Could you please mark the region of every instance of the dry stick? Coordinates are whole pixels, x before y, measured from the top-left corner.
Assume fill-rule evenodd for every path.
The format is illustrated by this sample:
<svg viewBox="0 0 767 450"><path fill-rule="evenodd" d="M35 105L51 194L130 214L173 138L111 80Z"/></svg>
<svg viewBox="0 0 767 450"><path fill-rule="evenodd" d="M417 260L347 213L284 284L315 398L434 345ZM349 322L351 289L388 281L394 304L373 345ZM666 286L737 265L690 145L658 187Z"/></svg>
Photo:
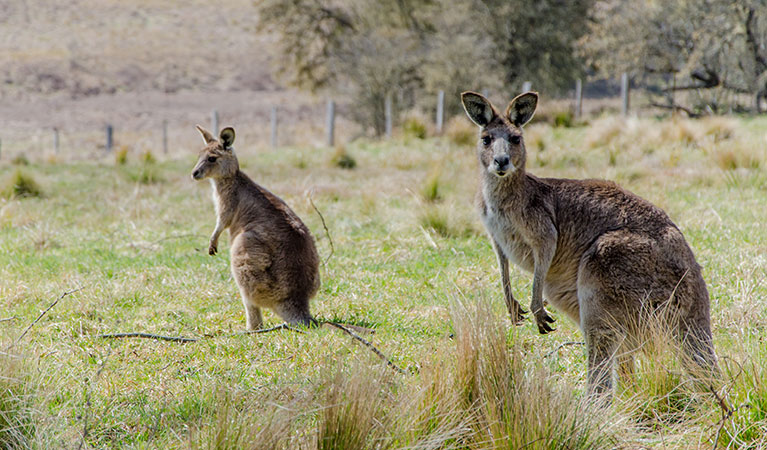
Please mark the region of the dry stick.
<svg viewBox="0 0 767 450"><path fill-rule="evenodd" d="M323 262L323 266L327 264L327 262L334 253L334 245L332 240L327 226L323 216L313 201L311 194L310 192L308 196L312 206L319 216L320 218L331 248L330 254L327 256Z"/></svg>
<svg viewBox="0 0 767 450"><path fill-rule="evenodd" d="M84 289L81 287L70 291L66 291L59 297L46 309L32 322L16 340L5 349L6 352L12 349L27 333L38 321L62 299L66 296Z"/></svg>
<svg viewBox="0 0 767 450"><path fill-rule="evenodd" d="M354 339L361 343L367 347L390 367L399 373L404 374L408 373L396 365L390 360L379 350L371 343L350 330L344 326L340 324L333 322L327 321L322 323L330 325L339 329L346 333Z"/></svg>
<svg viewBox="0 0 767 450"><path fill-rule="evenodd" d="M0 323L14 320L18 318L17 316L11 316L13 317L4 318L0 319Z"/></svg>
<svg viewBox="0 0 767 450"><path fill-rule="evenodd" d="M97 338L112 338L116 339L127 338L142 338L160 340L173 342L186 343L197 342L201 340L219 337L231 337L241 335L260 334L283 329L287 329L299 333L303 333L303 331L293 328L286 324L282 324L270 328L264 329L254 330L224 335L207 335L200 338L193 338L178 336L180 337L159 335L148 333L138 332L134 332L107 334L98 335Z"/></svg>
<svg viewBox="0 0 767 450"><path fill-rule="evenodd" d="M543 358L547 358L552 355L556 353L562 348L566 346L579 345L585 345L585 342L579 341L568 341L560 344L555 348L551 351L545 354Z"/></svg>

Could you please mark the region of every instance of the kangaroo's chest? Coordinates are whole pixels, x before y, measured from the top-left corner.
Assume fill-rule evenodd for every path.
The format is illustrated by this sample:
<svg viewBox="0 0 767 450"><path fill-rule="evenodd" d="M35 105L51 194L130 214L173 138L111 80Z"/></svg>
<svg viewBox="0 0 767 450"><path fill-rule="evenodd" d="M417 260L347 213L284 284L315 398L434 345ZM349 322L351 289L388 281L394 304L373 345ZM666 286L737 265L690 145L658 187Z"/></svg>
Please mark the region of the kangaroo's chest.
<svg viewBox="0 0 767 450"><path fill-rule="evenodd" d="M486 200L484 206L480 212L481 219L490 235L500 247L507 259L516 265L528 271L532 272L534 268L534 258L532 252L532 248L524 240L518 228L514 223L513 212L498 208L492 203Z"/></svg>

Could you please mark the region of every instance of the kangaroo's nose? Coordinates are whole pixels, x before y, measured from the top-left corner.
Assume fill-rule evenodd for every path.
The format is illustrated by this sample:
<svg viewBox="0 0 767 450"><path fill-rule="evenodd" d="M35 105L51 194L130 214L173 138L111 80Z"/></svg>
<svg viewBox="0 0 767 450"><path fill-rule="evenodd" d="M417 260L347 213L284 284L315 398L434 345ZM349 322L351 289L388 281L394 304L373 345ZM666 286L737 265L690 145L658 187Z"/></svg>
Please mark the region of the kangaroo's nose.
<svg viewBox="0 0 767 450"><path fill-rule="evenodd" d="M508 166L510 161L510 160L509 156L505 155L501 155L503 156L497 156L494 158L494 162L497 168L504 168Z"/></svg>
<svg viewBox="0 0 767 450"><path fill-rule="evenodd" d="M198 179L200 174L199 168L198 170L195 170L192 174L192 176L194 179Z"/></svg>

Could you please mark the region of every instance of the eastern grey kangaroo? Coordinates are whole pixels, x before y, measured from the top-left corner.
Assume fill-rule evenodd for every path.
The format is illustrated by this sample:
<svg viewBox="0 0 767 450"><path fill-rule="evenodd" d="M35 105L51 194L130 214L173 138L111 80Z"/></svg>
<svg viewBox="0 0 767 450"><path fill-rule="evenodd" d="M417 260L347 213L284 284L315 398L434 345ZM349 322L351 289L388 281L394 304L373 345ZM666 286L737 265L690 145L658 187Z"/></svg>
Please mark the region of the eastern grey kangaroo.
<svg viewBox="0 0 767 450"><path fill-rule="evenodd" d="M261 307L270 308L289 324L317 325L309 310L309 301L321 286L318 268L319 258L311 232L284 201L254 182L239 169L239 164L233 148L235 133L233 127L223 128L218 140L209 132L198 125L197 129L202 135L205 146L199 153L199 159L192 173L193 180L211 179L217 220L216 225L210 239L209 254L214 255L217 251L219 235L228 228L230 232L231 271L239 288L245 309L247 330L253 330L262 327Z"/></svg>
<svg viewBox="0 0 767 450"><path fill-rule="evenodd" d="M531 309L541 334L552 331L550 324L554 322L544 307L543 293L550 304L567 315L579 325L585 337L588 355L588 383L590 393L601 393L611 390L614 361L620 350L621 371L630 373L633 366L632 351L638 346L654 312L665 310L664 317L687 357L698 367L712 374L718 370L710 327L709 296L699 265L679 229L660 208L608 181L540 178L525 172L526 154L522 128L533 116L538 102L537 92L526 92L513 99L502 115L483 95L464 91L461 101L469 118L481 128L477 149L480 168L481 188L477 197L480 216L489 234L499 263L504 296L512 322L519 323L524 312L512 295L509 282L508 259L533 274Z"/></svg>

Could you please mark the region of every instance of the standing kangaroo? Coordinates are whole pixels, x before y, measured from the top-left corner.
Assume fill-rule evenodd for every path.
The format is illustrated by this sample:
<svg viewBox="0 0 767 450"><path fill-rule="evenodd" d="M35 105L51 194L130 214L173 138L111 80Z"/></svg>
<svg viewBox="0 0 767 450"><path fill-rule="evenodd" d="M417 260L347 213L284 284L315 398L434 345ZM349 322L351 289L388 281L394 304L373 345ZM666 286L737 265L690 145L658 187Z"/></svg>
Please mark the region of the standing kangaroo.
<svg viewBox="0 0 767 450"><path fill-rule="evenodd" d="M234 129L230 127L222 129L218 140L209 132L198 125L197 129L202 135L205 146L200 152L198 161L192 173L193 180L211 179L217 219L216 226L210 238L209 255L215 255L220 234L228 228L230 232L231 271L239 288L245 309L247 329L252 330L262 327L261 307L271 308L288 323L307 326L317 324L309 310L309 301L316 293L320 284L318 268L319 258L311 233L295 213L279 198L254 182L241 171L232 146L235 136Z"/></svg>
<svg viewBox="0 0 767 450"><path fill-rule="evenodd" d="M533 117L538 101L537 92L524 93L511 100L503 116L483 95L464 91L461 101L469 118L481 128L477 148L480 166L481 189L477 197L480 216L488 232L499 263L504 297L512 322L519 323L525 313L512 295L509 282L508 259L533 274L531 309L541 335L549 332L554 321L544 308L543 293L551 304L579 325L585 337L588 355L588 384L590 393L601 393L611 390L614 361L618 352L621 372L630 373L633 368L633 353L650 327L652 312L664 311L664 323L678 339L682 350L695 365L712 373L718 369L710 327L709 296L699 265L679 229L660 208L608 181L538 178L525 171L526 153L521 127Z"/></svg>

